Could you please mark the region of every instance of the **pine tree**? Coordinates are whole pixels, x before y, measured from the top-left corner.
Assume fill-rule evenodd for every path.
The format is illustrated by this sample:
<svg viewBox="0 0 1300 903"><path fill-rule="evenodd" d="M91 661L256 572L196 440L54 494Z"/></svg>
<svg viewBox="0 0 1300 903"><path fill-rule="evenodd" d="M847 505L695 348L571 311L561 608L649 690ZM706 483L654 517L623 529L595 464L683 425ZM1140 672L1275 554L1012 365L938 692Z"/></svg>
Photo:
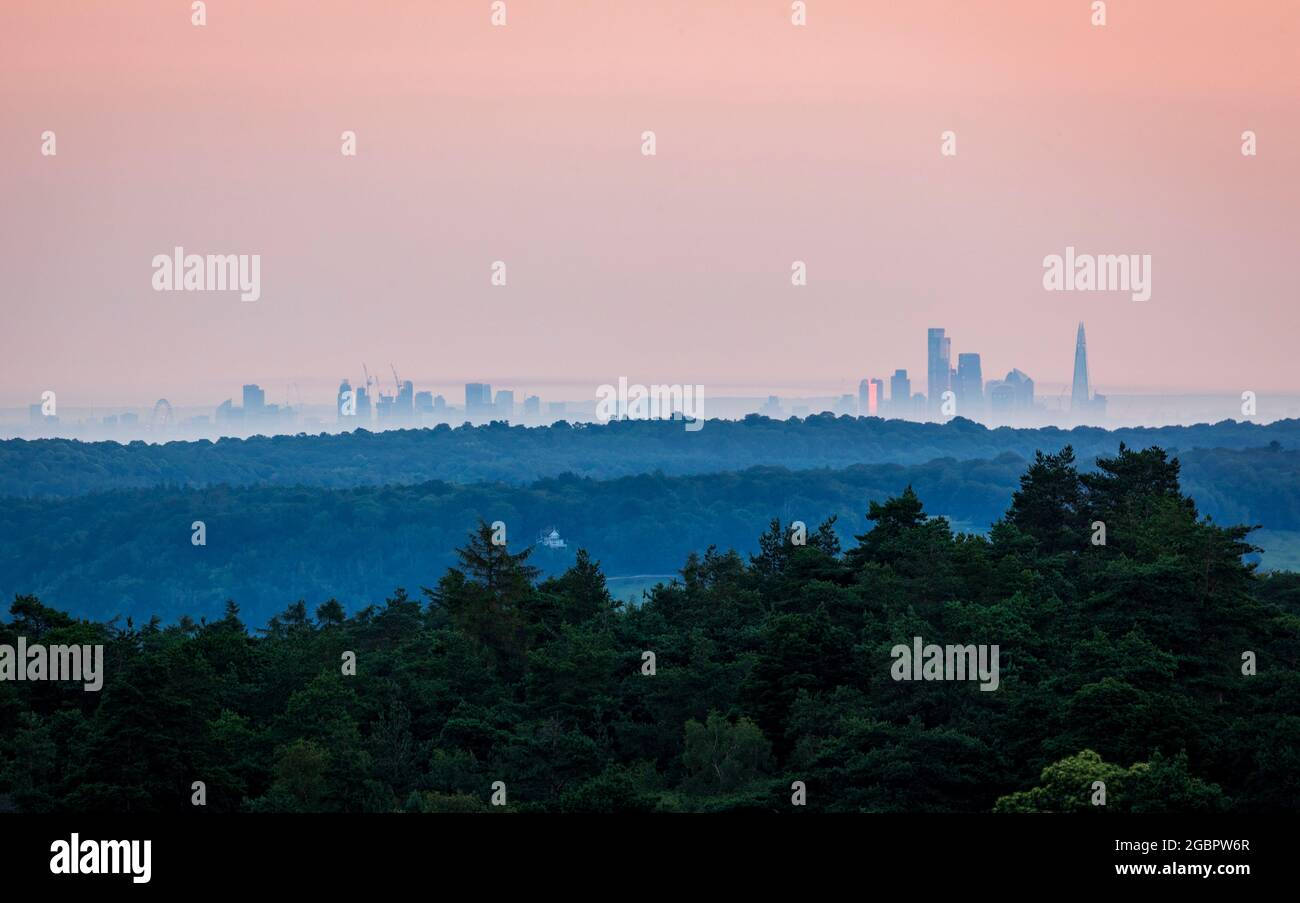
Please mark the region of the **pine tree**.
<svg viewBox="0 0 1300 903"><path fill-rule="evenodd" d="M1067 445L1056 455L1036 451L1034 462L1020 479L1020 487L1013 495L1011 507L1005 519L1022 533L1034 537L1043 553L1049 555L1083 549L1087 545L1086 519L1081 481L1077 471L1072 447Z"/></svg>

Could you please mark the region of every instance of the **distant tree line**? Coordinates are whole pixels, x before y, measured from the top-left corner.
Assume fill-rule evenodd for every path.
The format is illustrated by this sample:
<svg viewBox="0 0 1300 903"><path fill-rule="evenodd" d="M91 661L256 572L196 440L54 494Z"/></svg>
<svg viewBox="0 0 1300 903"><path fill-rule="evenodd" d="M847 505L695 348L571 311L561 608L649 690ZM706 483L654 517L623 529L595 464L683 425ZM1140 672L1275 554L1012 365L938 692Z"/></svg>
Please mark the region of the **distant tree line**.
<svg viewBox="0 0 1300 903"><path fill-rule="evenodd" d="M1071 449L1035 456L988 535L954 535L946 518L929 516L912 487L868 507L866 528L843 544L833 522L811 525L800 545L785 522L773 519L749 556L710 548L687 557L678 578L635 607L610 598L600 564L582 552L561 575L540 576L529 553L494 544L490 525L478 525L444 573L349 615L338 601L294 602L250 635L233 601L216 620L107 624L75 619L28 595L15 599L0 642L106 643L105 687L98 695L76 685L0 682L0 808L55 812L193 812L193 782L204 782L208 812L490 812L493 783L504 783L509 811L604 812L694 811L987 812L1295 812L1300 799L1300 576L1259 574L1245 562L1248 527L1209 524L1181 489L1179 463L1160 449L1121 449L1080 474ZM891 648L916 636L937 644L999 644L1001 677L995 693L958 681L906 682L891 678ZM791 805L795 781L806 788L806 808ZM1106 806L1093 805L1097 780L1107 785ZM1093 544L1098 520L1106 525L1106 543ZM345 653L355 654L355 674L344 674Z"/></svg>
<svg viewBox="0 0 1300 903"><path fill-rule="evenodd" d="M911 484L933 510L955 520L958 530L985 531L1006 509L1026 462L1009 452L989 461L942 459L915 466L887 465L797 471L769 466L722 474L674 477L656 473L599 481L567 474L527 485L434 483L335 490L273 486L118 491L58 499L9 499L0 509L0 598L31 592L80 616L108 619L118 614L144 620L157 613L168 624L182 615L219 617L227 599L235 599L253 623L262 623L291 599L304 599L310 606L335 597L350 611L382 598L395 585L415 586L455 562L454 547L477 520L504 522L513 547L535 543L541 530L554 526L571 545L568 551L539 550L532 560L548 575L568 568L579 545L601 560L607 575L673 574L689 552L713 545L746 553L756 550L755 538L772 517L812 524L834 517L837 537L845 543L864 526L865 501L895 495ZM1216 521L1262 524L1274 530L1300 531L1300 452L1276 448L1194 451L1183 456L1184 487ZM192 546L192 523L203 521L206 546Z"/></svg>
<svg viewBox="0 0 1300 903"><path fill-rule="evenodd" d="M794 469L843 468L856 464L919 464L939 458L992 459L1007 451L1027 460L1038 449L1057 450L1070 443L1081 461L1112 452L1120 441L1136 448L1154 444L1178 453L1197 448L1249 448L1277 442L1285 449L1300 449L1300 420L1285 420L1266 425L1230 421L1196 426L1107 430L1096 428L991 429L960 417L943 424L825 415L779 421L755 415L740 421L709 421L699 432L687 432L680 421L627 421L596 425L561 423L539 429L503 424L396 431L265 437L157 444L61 440L0 440L0 497L65 496L122 488L268 485L343 488L365 485L415 484L435 480L459 483L498 482L520 485L566 473L602 479L659 471L669 475L700 474L768 465Z"/></svg>

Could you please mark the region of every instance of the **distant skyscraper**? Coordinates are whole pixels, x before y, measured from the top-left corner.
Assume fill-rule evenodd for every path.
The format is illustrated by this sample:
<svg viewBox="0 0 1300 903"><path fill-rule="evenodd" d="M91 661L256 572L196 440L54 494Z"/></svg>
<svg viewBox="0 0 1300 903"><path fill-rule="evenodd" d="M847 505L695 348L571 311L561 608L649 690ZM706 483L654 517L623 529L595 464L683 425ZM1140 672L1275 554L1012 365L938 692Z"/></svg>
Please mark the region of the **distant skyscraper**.
<svg viewBox="0 0 1300 903"><path fill-rule="evenodd" d="M355 388L356 402L356 421L359 426L368 427L371 422L371 402L369 397L368 390L365 386L359 386Z"/></svg>
<svg viewBox="0 0 1300 903"><path fill-rule="evenodd" d="M1014 387L1016 407L1023 410L1033 409L1034 401L1034 382L1028 375L1014 368L1006 377L1006 382Z"/></svg>
<svg viewBox="0 0 1300 903"><path fill-rule="evenodd" d="M1075 413L1081 413L1088 409L1090 400L1090 394L1085 330L1083 322L1079 322L1077 331L1073 381L1071 397L1071 411Z"/></svg>
<svg viewBox="0 0 1300 903"><path fill-rule="evenodd" d="M1010 414L1015 409L1015 388L1003 380L990 380L987 388L991 412L994 416L1002 416Z"/></svg>
<svg viewBox="0 0 1300 903"><path fill-rule="evenodd" d="M897 369L891 378L890 383L890 400L889 407L890 411L895 417L904 418L911 414L912 395L910 381L906 369Z"/></svg>
<svg viewBox="0 0 1300 903"><path fill-rule="evenodd" d="M1004 417L1008 415L1026 413L1032 410L1034 403L1034 381L1019 369L1013 369L1004 380L993 380L988 383L987 390L991 412L996 416Z"/></svg>
<svg viewBox="0 0 1300 903"><path fill-rule="evenodd" d="M265 409L265 393L257 384L245 384L243 388L243 406L245 416L259 414Z"/></svg>
<svg viewBox="0 0 1300 903"><path fill-rule="evenodd" d="M875 413L871 397L870 380L865 378L860 381L858 389L858 413L862 416L868 416Z"/></svg>
<svg viewBox="0 0 1300 903"><path fill-rule="evenodd" d="M395 402L394 414L400 418L411 418L414 413L414 390L412 381L408 380L401 383Z"/></svg>
<svg viewBox="0 0 1300 903"><path fill-rule="evenodd" d="M421 391L414 394L414 406L415 410L423 413L432 413L434 406L432 391Z"/></svg>
<svg viewBox="0 0 1300 903"><path fill-rule="evenodd" d="M970 418L978 417L983 408L983 385L980 354L976 353L960 353L958 357L958 364L954 390L957 403L957 414Z"/></svg>
<svg viewBox="0 0 1300 903"><path fill-rule="evenodd" d="M533 421L540 419L541 409L541 401L539 396L533 395L526 395L523 408L523 414L526 420Z"/></svg>
<svg viewBox="0 0 1300 903"><path fill-rule="evenodd" d="M951 370L950 359L951 340L945 336L945 330L941 328L929 328L927 340L927 392L930 408L936 411L943 402L942 394L951 388L950 383Z"/></svg>
<svg viewBox="0 0 1300 903"><path fill-rule="evenodd" d="M871 391L869 397L869 407L868 416L878 416L883 408L885 399L884 381L875 377L870 380L871 386Z"/></svg>
<svg viewBox="0 0 1300 903"><path fill-rule="evenodd" d="M349 380L345 378L341 383L339 387L336 402L336 413L340 421L353 422L355 414L355 397Z"/></svg>
<svg viewBox="0 0 1300 903"><path fill-rule="evenodd" d="M468 383L465 387L465 406L467 419L473 421L490 417L492 404L491 388L490 384L474 383Z"/></svg>
<svg viewBox="0 0 1300 903"><path fill-rule="evenodd" d="M514 394L513 390L499 390L496 394L494 416L503 420L513 420L514 416Z"/></svg>

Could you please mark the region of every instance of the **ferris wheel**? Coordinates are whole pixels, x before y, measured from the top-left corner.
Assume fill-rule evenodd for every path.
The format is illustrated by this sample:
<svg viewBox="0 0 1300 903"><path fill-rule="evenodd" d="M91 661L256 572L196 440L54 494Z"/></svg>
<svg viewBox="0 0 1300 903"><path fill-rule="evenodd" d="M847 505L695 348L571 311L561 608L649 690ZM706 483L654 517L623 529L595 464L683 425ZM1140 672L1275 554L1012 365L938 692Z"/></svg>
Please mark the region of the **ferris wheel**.
<svg viewBox="0 0 1300 903"><path fill-rule="evenodd" d="M150 421L150 426L152 430L156 430L170 427L175 425L175 419L173 409L168 400L164 398L157 401L153 408Z"/></svg>

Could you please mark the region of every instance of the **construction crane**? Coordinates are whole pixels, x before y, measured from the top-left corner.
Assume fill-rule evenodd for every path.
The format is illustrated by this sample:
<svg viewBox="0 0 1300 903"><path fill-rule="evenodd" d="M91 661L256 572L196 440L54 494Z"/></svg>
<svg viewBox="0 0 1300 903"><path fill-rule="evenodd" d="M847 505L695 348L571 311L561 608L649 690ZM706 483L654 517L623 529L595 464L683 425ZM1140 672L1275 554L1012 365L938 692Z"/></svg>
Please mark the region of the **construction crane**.
<svg viewBox="0 0 1300 903"><path fill-rule="evenodd" d="M366 365L363 363L363 372L365 376L365 386L368 395L373 395L372 388L376 386L377 382L371 376Z"/></svg>
<svg viewBox="0 0 1300 903"><path fill-rule="evenodd" d="M390 367L394 376L395 386L395 394L401 395L401 382L394 365L390 361Z"/></svg>

